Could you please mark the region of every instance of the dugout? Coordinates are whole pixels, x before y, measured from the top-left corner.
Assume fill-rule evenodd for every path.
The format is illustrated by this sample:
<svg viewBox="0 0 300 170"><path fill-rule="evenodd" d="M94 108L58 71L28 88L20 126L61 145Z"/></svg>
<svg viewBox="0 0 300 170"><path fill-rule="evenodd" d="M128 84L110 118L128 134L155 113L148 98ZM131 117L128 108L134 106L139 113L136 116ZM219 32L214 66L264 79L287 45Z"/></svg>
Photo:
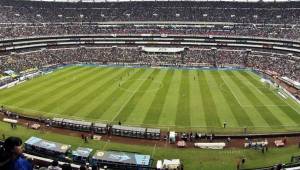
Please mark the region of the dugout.
<svg viewBox="0 0 300 170"><path fill-rule="evenodd" d="M63 120L62 124L64 128L68 128L68 129L80 131L90 131L92 126L92 122L83 121L75 120L67 119L63 119Z"/></svg>
<svg viewBox="0 0 300 170"><path fill-rule="evenodd" d="M70 153L70 151L71 145L63 144L55 142L44 140L40 138L34 137L30 137L24 144L26 153L32 153L32 154L44 157L49 157L54 158L65 161L65 160L69 160L68 156Z"/></svg>
<svg viewBox="0 0 300 170"><path fill-rule="evenodd" d="M145 155L134 153L125 152L111 151L98 151L93 155L92 160L92 165L99 165L100 167L107 166L107 168L112 169L133 169L146 170L151 169L151 165L153 161L150 157L150 155Z"/></svg>
<svg viewBox="0 0 300 170"><path fill-rule="evenodd" d="M94 150L90 148L79 147L74 151L72 151L72 160L75 162L81 163L82 164L89 163L91 154L91 152Z"/></svg>
<svg viewBox="0 0 300 170"><path fill-rule="evenodd" d="M54 118L51 120L51 124L50 125L54 127L62 127L63 118Z"/></svg>
<svg viewBox="0 0 300 170"><path fill-rule="evenodd" d="M158 139L156 140L160 139L160 132L161 134L160 129L148 128L146 130L146 138L149 139Z"/></svg>
<svg viewBox="0 0 300 170"><path fill-rule="evenodd" d="M92 124L91 122L75 120L60 118L53 118L51 122L51 125L54 127L58 127L65 128L73 130L82 131L90 131L92 126Z"/></svg>
<svg viewBox="0 0 300 170"><path fill-rule="evenodd" d="M98 134L107 134L107 129L108 131L107 127L107 124L99 123L94 123L93 126L93 132L97 133Z"/></svg>
<svg viewBox="0 0 300 170"><path fill-rule="evenodd" d="M146 128L136 127L125 126L117 125L113 125L111 129L111 131L113 135L129 137L138 138L145 138L146 132Z"/></svg>

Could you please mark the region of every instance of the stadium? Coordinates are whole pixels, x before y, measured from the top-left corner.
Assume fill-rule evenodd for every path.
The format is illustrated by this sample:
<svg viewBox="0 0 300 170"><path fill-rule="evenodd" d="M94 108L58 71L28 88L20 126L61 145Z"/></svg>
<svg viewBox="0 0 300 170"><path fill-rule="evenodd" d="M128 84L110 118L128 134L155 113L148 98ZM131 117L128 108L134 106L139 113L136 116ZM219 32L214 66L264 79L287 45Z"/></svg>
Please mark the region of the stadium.
<svg viewBox="0 0 300 170"><path fill-rule="evenodd" d="M52 0L0 0L0 131L0 170L59 169L152 169L225 170L234 169L295 170L300 168L300 1L178 1ZM22 152L14 150L23 146Z"/></svg>

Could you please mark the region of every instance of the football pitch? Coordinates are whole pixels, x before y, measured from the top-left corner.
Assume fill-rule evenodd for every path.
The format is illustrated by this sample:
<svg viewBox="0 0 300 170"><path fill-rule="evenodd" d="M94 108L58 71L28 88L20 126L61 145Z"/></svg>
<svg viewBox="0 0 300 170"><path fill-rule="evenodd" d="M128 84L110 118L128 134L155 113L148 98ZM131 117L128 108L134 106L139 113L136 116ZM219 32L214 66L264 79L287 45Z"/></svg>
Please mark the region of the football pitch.
<svg viewBox="0 0 300 170"><path fill-rule="evenodd" d="M260 81L260 77L251 71L241 70L195 70L147 68L107 67L85 66L69 66L7 89L0 90L0 104L11 110L31 115L51 117L63 117L96 122L115 123L116 125L119 121L123 124L174 130L194 130L222 132L242 132L245 127L250 131L257 132L286 131L293 131L300 128L300 105L289 98L285 98L279 95L276 89L270 87ZM225 121L227 128L222 128Z"/></svg>

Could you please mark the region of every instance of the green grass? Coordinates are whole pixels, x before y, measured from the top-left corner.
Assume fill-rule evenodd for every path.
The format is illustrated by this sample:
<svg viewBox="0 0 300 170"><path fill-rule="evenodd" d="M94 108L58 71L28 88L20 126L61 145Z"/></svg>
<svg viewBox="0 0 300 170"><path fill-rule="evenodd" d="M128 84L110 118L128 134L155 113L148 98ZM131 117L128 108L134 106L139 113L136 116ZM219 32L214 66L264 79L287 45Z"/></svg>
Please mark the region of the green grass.
<svg viewBox="0 0 300 170"><path fill-rule="evenodd" d="M156 127L164 129L210 131L226 133L236 133L243 132L243 128L247 127L250 132L296 131L300 126L300 106L290 99L284 99L278 95L276 90L269 88L260 81L260 77L250 71L230 71L196 70L137 68L98 67L92 66L69 66L8 89L0 90L0 104L12 110L32 115L54 117L66 117L94 121L115 123L120 121L124 124L151 127ZM223 130L222 125L226 120L227 128Z"/></svg>
<svg viewBox="0 0 300 170"><path fill-rule="evenodd" d="M270 166L279 163L286 163L290 161L291 156L300 154L300 150L296 146L292 146L285 148L269 148L269 151L263 154L261 152L250 149L236 149L236 148L221 150L203 150L194 148L186 149L182 149L166 147L158 147L147 145L131 145L111 142L103 141L89 141L89 143L85 143L80 137L68 136L52 133L48 131L37 131L18 126L17 129L11 129L9 124L0 122L0 135L4 134L7 136L20 136L24 141L33 136L39 137L48 140L72 145L72 149L75 149L80 146L92 148L94 151L99 150L115 150L133 152L148 154L155 160L154 167L158 159L180 159L183 161L185 169L192 170L230 170L236 169L236 162L241 158L246 158L246 162L243 168L252 168L266 166Z"/></svg>

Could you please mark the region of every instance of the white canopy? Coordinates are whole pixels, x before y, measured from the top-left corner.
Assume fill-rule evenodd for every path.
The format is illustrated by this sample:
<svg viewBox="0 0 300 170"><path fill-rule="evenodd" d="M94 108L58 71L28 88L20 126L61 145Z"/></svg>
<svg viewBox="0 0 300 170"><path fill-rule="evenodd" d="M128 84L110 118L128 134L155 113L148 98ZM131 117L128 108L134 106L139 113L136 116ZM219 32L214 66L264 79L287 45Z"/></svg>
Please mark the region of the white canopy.
<svg viewBox="0 0 300 170"><path fill-rule="evenodd" d="M18 121L14 119L4 118L3 121L9 123L17 123Z"/></svg>
<svg viewBox="0 0 300 170"><path fill-rule="evenodd" d="M223 142L219 142L221 143L194 143L194 146L197 147L204 149L222 149L227 145Z"/></svg>
<svg viewBox="0 0 300 170"><path fill-rule="evenodd" d="M144 47L143 45L142 50L146 52L157 53L174 53L184 51L184 48L173 48L157 47Z"/></svg>

